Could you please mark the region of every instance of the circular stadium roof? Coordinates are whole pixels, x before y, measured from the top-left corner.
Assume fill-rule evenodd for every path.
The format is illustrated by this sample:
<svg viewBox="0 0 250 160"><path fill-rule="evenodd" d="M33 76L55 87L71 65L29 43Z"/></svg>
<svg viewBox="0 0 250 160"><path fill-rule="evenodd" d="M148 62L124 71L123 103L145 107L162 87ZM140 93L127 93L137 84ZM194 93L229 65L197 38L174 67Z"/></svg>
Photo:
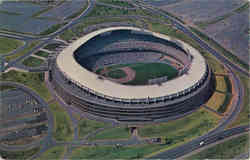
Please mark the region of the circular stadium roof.
<svg viewBox="0 0 250 160"><path fill-rule="evenodd" d="M89 91L102 96L113 97L117 99L133 99L156 98L166 96L178 93L183 91L192 87L201 80L206 72L206 64L205 60L198 51L189 45L181 41L162 34L157 33L146 30L133 27L111 27L109 28L101 29L88 34L82 37L75 41L63 50L58 56L56 62L57 66L66 77L71 80L77 84L89 89ZM100 79L98 75L94 73L89 71L78 64L74 57L74 51L77 49L83 44L92 38L100 34L114 30L132 30L146 33L175 43L181 47L187 52L192 55L192 63L187 73L181 76L171 80L165 82L160 85L154 84L156 85L132 86L124 85L116 83L106 79Z"/></svg>

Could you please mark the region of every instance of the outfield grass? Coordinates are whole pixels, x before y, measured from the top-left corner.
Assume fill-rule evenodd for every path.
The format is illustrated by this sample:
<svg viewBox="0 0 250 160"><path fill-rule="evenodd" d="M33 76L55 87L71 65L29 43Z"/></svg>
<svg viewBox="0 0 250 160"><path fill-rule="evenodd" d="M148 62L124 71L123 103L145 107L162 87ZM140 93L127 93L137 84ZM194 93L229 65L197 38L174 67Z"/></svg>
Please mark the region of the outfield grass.
<svg viewBox="0 0 250 160"><path fill-rule="evenodd" d="M96 140L117 139L128 139L130 136L129 129L126 127L115 127L117 128L106 129L102 131L91 137L90 136L90 140Z"/></svg>
<svg viewBox="0 0 250 160"><path fill-rule="evenodd" d="M192 114L180 119L165 123L156 124L150 125L145 125L142 127L138 129L138 134L142 137L168 137L168 139L171 139L173 144L175 144L181 142L185 142L189 140L198 136L200 136L207 132L218 124L219 120L219 118L215 116L211 113L203 109L200 109Z"/></svg>
<svg viewBox="0 0 250 160"><path fill-rule="evenodd" d="M13 55L7 56L5 57L6 61L10 61L18 58L19 57L20 57L26 54L30 51L36 46L39 44L39 41L34 41L30 43L29 43L26 48L25 48L21 51Z"/></svg>
<svg viewBox="0 0 250 160"><path fill-rule="evenodd" d="M71 121L69 116L65 110L56 102L49 104L49 106L53 114L54 120L54 126L53 137L58 141L69 141L73 140L73 130Z"/></svg>
<svg viewBox="0 0 250 160"><path fill-rule="evenodd" d="M206 104L206 106L207 106L215 110L215 111L219 111L218 110L223 104L226 98L226 95L222 93L218 92L214 92L212 96L211 98L210 96L210 98Z"/></svg>
<svg viewBox="0 0 250 160"><path fill-rule="evenodd" d="M64 153L66 149L66 147L64 146L56 146L54 147L49 149L45 152L38 158L35 160L53 160L51 159L56 160L62 159Z"/></svg>
<svg viewBox="0 0 250 160"><path fill-rule="evenodd" d="M240 78L242 85L243 83L244 91L244 98L243 102L242 109L237 117L228 127L228 128L235 127L241 125L245 125L249 124L250 116L249 117L250 113L250 98L249 100L250 94L250 89L249 78L244 75L241 73L237 72L237 73Z"/></svg>
<svg viewBox="0 0 250 160"><path fill-rule="evenodd" d="M227 92L227 86L225 81L224 76L216 76L216 90L219 91L223 92Z"/></svg>
<svg viewBox="0 0 250 160"><path fill-rule="evenodd" d="M44 73L29 73L12 70L6 73L2 73L2 74L0 77L2 81L11 81L20 83L25 85L32 89L38 94L46 101L48 101L52 98L50 93L48 89L46 87L44 80Z"/></svg>
<svg viewBox="0 0 250 160"><path fill-rule="evenodd" d="M24 65L30 67L36 67L41 66L44 62L44 60L34 57L31 56L27 58L21 63Z"/></svg>
<svg viewBox="0 0 250 160"><path fill-rule="evenodd" d="M106 146L86 147L81 147L77 148L72 151L72 155L70 159L74 160L77 159L101 159L105 160L118 159L135 159L142 158L146 155L156 151L164 147L164 145L157 145L153 144L155 145L148 145L128 146L124 147L122 146L121 148L117 148L113 146Z"/></svg>
<svg viewBox="0 0 250 160"><path fill-rule="evenodd" d="M19 40L9 38L1 37L0 38L0 55L2 54L6 54L14 50L23 45L24 45L24 42Z"/></svg>
<svg viewBox="0 0 250 160"><path fill-rule="evenodd" d="M46 58L49 56L49 53L43 51L39 51L33 54L35 54L35 55Z"/></svg>
<svg viewBox="0 0 250 160"><path fill-rule="evenodd" d="M184 159L192 160L197 159L232 159L239 155L243 153L247 153L249 148L249 135L247 134L245 134L238 137L233 138L222 143L218 144L214 146L204 150L198 153Z"/></svg>
<svg viewBox="0 0 250 160"><path fill-rule="evenodd" d="M103 128L108 126L108 125L102 122L98 122L93 120L83 119L82 119L79 121L78 130L79 128L78 132L79 131L78 135L79 133L79 138L83 138L88 134L100 128Z"/></svg>
<svg viewBox="0 0 250 160"><path fill-rule="evenodd" d="M107 74L107 78L108 77L115 79L118 79L126 77L127 74L122 70L120 69L116 69L111 71L110 70Z"/></svg>
<svg viewBox="0 0 250 160"><path fill-rule="evenodd" d="M27 149L29 150L17 151L6 151L0 150L0 152L1 158L8 159L24 160L26 160L33 155L37 153L40 149L39 147L35 147L37 148Z"/></svg>

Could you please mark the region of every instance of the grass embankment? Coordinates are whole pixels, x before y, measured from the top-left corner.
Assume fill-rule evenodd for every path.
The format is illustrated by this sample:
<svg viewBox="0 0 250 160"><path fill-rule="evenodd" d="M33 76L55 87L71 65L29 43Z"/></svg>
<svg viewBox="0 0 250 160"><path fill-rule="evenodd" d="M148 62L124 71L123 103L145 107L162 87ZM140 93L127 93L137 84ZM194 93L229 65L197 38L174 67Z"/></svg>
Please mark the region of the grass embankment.
<svg viewBox="0 0 250 160"><path fill-rule="evenodd" d="M32 89L38 94L46 101L48 102L51 98L51 95L44 82L44 73L31 73L21 72L12 70L6 73L2 73L2 74L0 77L1 80L4 81L11 81L20 83L25 85Z"/></svg>
<svg viewBox="0 0 250 160"><path fill-rule="evenodd" d="M218 144L214 146L204 150L198 153L184 159L190 160L199 159L232 159L241 154L246 153L248 152L249 148L249 135L247 134L237 137L233 138L222 143Z"/></svg>
<svg viewBox="0 0 250 160"><path fill-rule="evenodd" d="M130 8L135 7L130 3L125 1L115 0L97 0L97 2L107 3L108 4L117 5L117 6Z"/></svg>
<svg viewBox="0 0 250 160"><path fill-rule="evenodd" d="M86 147L81 147L77 148L72 151L72 155L70 159L74 160L77 159L101 159L105 160L110 159L137 159L142 158L146 155L150 153L154 152L164 147L164 145L139 145L137 146L123 146L119 148L112 146L106 146Z"/></svg>
<svg viewBox="0 0 250 160"><path fill-rule="evenodd" d="M40 33L40 35L44 36L45 35L46 35L56 32L58 29L67 24L67 22L62 23L56 24L52 26L46 30Z"/></svg>
<svg viewBox="0 0 250 160"><path fill-rule="evenodd" d="M27 58L21 63L24 65L30 67L36 67L41 66L44 62L44 60L34 57L31 56Z"/></svg>
<svg viewBox="0 0 250 160"><path fill-rule="evenodd" d="M241 125L245 125L249 124L250 116L250 98L249 100L250 95L250 91L249 78L242 74L238 72L237 73L238 75L241 81L241 82L243 85L244 90L244 94L242 108L239 114L235 120L235 121L232 122L228 127L228 128L235 127Z"/></svg>
<svg viewBox="0 0 250 160"><path fill-rule="evenodd" d="M174 144L181 142L186 142L209 131L217 125L219 121L219 118L215 116L211 113L203 109L200 109L192 114L180 119L166 123L163 123L151 125L146 125L140 128L139 128L138 132L141 137L166 137L170 140L171 140L173 145Z"/></svg>
<svg viewBox="0 0 250 160"><path fill-rule="evenodd" d="M55 124L53 133L53 137L58 141L71 141L73 138L73 130L70 118L66 111L61 107L60 106L57 102L56 102L49 104L49 106L53 114L54 120L54 124Z"/></svg>
<svg viewBox="0 0 250 160"><path fill-rule="evenodd" d="M39 51L33 54L35 54L35 55L46 58L49 56L49 53L43 51Z"/></svg>
<svg viewBox="0 0 250 160"><path fill-rule="evenodd" d="M56 146L52 148L51 148L45 152L38 158L35 160L57 160L62 159L64 152L65 154L66 147L64 146Z"/></svg>
<svg viewBox="0 0 250 160"><path fill-rule="evenodd" d="M129 128L125 127L115 127L117 128L106 129L102 131L91 137L90 136L90 140L99 140L114 139L128 139L130 137Z"/></svg>
<svg viewBox="0 0 250 160"><path fill-rule="evenodd" d="M215 111L219 111L218 110L223 104L225 100L226 96L225 94L217 92L214 92L212 96L206 104L206 106L207 106L215 110Z"/></svg>
<svg viewBox="0 0 250 160"><path fill-rule="evenodd" d="M52 43L47 45L43 48L51 51L55 51L56 49L57 48L61 45L58 43Z"/></svg>
<svg viewBox="0 0 250 160"><path fill-rule="evenodd" d="M83 138L88 134L100 128L108 127L106 126L108 125L102 122L98 122L93 120L83 119L82 119L79 121L78 130L79 128L78 132L79 131L78 135L79 133L79 138Z"/></svg>
<svg viewBox="0 0 250 160"><path fill-rule="evenodd" d="M34 41L30 43L29 43L26 48L25 48L21 51L13 55L8 56L4 57L6 58L6 61L10 61L18 58L19 57L20 57L26 54L30 51L36 46L39 44L39 41Z"/></svg>
<svg viewBox="0 0 250 160"><path fill-rule="evenodd" d="M37 153L40 149L38 146L37 148L27 149L29 150L17 151L4 151L0 150L1 159L2 158L6 159L21 160L26 160L33 155Z"/></svg>
<svg viewBox="0 0 250 160"><path fill-rule="evenodd" d="M216 76L216 90L222 92L227 92L227 87L224 76Z"/></svg>
<svg viewBox="0 0 250 160"><path fill-rule="evenodd" d="M206 35L200 31L192 27L190 27L191 30L201 38L205 41L212 47L221 53L232 62L234 62L240 66L241 67L248 71L249 69L249 65L241 60L239 58L229 51L221 46L221 45L211 38Z"/></svg>
<svg viewBox="0 0 250 160"><path fill-rule="evenodd" d="M1 37L0 38L0 55L2 54L6 54L14 50L23 45L24 45L24 42L19 40L9 38Z"/></svg>

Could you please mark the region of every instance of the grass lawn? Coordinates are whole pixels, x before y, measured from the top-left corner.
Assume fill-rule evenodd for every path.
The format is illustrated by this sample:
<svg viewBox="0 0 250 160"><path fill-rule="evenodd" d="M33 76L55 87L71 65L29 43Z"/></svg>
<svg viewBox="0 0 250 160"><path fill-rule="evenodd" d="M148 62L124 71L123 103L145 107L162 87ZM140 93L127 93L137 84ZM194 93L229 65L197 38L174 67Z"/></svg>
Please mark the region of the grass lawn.
<svg viewBox="0 0 250 160"><path fill-rule="evenodd" d="M60 46L60 44L58 43L52 43L47 45L44 47L44 48L48 50L54 51L56 48Z"/></svg>
<svg viewBox="0 0 250 160"><path fill-rule="evenodd" d="M123 70L119 69L114 69L116 70L113 70L107 73L107 77L114 78L114 79L118 79L126 77L126 74Z"/></svg>
<svg viewBox="0 0 250 160"><path fill-rule="evenodd" d="M56 160L62 159L64 153L66 149L66 147L64 146L59 145L61 146L56 146L52 148L51 148L45 152L37 159L35 160L53 160L51 159Z"/></svg>
<svg viewBox="0 0 250 160"><path fill-rule="evenodd" d="M116 0L98 0L98 2L100 2L110 4L119 6L124 7L131 8L134 6L128 2L124 1Z"/></svg>
<svg viewBox="0 0 250 160"><path fill-rule="evenodd" d="M237 117L228 127L229 128L241 125L244 125L249 124L250 116L249 117L250 113L250 98L249 100L250 93L250 89L249 78L242 74L238 72L237 73L240 78L242 85L243 83L244 89L244 98L243 102L242 109Z"/></svg>
<svg viewBox="0 0 250 160"><path fill-rule="evenodd" d="M49 56L49 53L43 51L39 51L33 54L35 54L35 55L46 58Z"/></svg>
<svg viewBox="0 0 250 160"><path fill-rule="evenodd" d="M39 41L34 41L30 43L29 43L26 48L25 48L21 51L13 55L7 56L6 57L6 61L10 61L18 58L19 57L20 57L26 54L36 46L39 44Z"/></svg>
<svg viewBox="0 0 250 160"><path fill-rule="evenodd" d="M34 57L31 56L27 58L21 63L24 65L30 67L36 67L41 66L44 62L44 60Z"/></svg>
<svg viewBox="0 0 250 160"><path fill-rule="evenodd" d="M224 76L216 76L216 90L219 91L223 92L227 92L227 86L225 81Z"/></svg>
<svg viewBox="0 0 250 160"><path fill-rule="evenodd" d="M24 42L23 42L19 40L9 38L1 37L0 38L0 55L2 54L6 54L14 50L23 45L24 45Z"/></svg>
<svg viewBox="0 0 250 160"><path fill-rule="evenodd" d="M52 33L56 31L63 26L67 24L66 22L64 23L56 24L52 26L46 30L40 33L40 35L47 35Z"/></svg>
<svg viewBox="0 0 250 160"><path fill-rule="evenodd" d="M15 89L15 87L11 86L0 85L0 91L4 91L8 90Z"/></svg>
<svg viewBox="0 0 250 160"><path fill-rule="evenodd" d="M8 159L24 160L26 160L33 155L37 153L40 149L38 146L37 148L27 149L29 150L17 151L6 151L0 150L0 152L1 158Z"/></svg>
<svg viewBox="0 0 250 160"><path fill-rule="evenodd" d="M81 119L79 122L78 129L79 127L79 138L84 138L87 134L92 132L99 128L102 128L107 127L107 124L103 123L104 122L99 122L92 120L85 119Z"/></svg>
<svg viewBox="0 0 250 160"><path fill-rule="evenodd" d="M215 110L215 111L219 111L218 110L223 104L226 98L226 95L222 93L218 92L214 92L212 96L208 101L206 104L207 106Z"/></svg>
<svg viewBox="0 0 250 160"><path fill-rule="evenodd" d="M2 74L0 77L2 81L11 81L21 83L27 86L32 89L38 94L46 101L48 102L51 98L51 95L49 91L46 87L44 80L44 73L31 73L21 72L12 70L6 73L2 73Z"/></svg>
<svg viewBox="0 0 250 160"><path fill-rule="evenodd" d="M49 106L53 114L54 120L54 124L55 124L53 133L53 137L58 141L71 141L73 138L73 130L70 118L66 111L56 102L49 104Z"/></svg>
<svg viewBox="0 0 250 160"><path fill-rule="evenodd" d="M128 139L130 136L129 129L126 127L117 127L115 128L107 129L102 131L98 133L92 137L90 137L90 140L97 140L112 139Z"/></svg>
<svg viewBox="0 0 250 160"><path fill-rule="evenodd" d="M233 138L222 143L218 144L214 146L204 150L196 154L192 155L190 157L184 158L187 159L193 160L196 159L232 159L239 155L243 153L247 153L249 148L249 135L247 134L237 137Z"/></svg>
<svg viewBox="0 0 250 160"><path fill-rule="evenodd" d="M121 148L117 148L113 146L106 146L86 147L81 147L77 148L72 151L72 155L70 159L74 160L75 159L100 159L106 160L115 159L134 159L143 158L144 156L156 151L164 147L164 145L139 145L137 146L122 146Z"/></svg>
<svg viewBox="0 0 250 160"><path fill-rule="evenodd" d="M138 133L141 137L166 137L169 139L171 139L173 144L175 144L181 142L185 142L189 140L198 136L200 136L207 132L218 124L219 120L219 118L218 118L211 113L201 108L201 109L183 118L176 120L170 122L157 124L149 125L143 125L145 126L139 128Z"/></svg>

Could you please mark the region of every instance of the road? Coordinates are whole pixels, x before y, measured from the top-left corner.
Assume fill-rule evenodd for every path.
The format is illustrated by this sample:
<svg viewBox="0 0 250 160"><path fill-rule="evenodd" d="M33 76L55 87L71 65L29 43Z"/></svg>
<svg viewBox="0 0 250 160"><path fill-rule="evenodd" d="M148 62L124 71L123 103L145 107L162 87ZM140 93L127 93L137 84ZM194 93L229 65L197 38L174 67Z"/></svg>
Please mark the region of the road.
<svg viewBox="0 0 250 160"><path fill-rule="evenodd" d="M249 128L250 126L248 125L244 126L242 126L222 131L215 134L209 135L205 137L201 137L194 140L181 146L175 148L159 154L151 157L149 158L156 159L175 159L191 152L202 147L204 147L207 145L214 143L218 141L226 138L232 136L246 132ZM202 140L204 143L201 147L200 143Z"/></svg>

